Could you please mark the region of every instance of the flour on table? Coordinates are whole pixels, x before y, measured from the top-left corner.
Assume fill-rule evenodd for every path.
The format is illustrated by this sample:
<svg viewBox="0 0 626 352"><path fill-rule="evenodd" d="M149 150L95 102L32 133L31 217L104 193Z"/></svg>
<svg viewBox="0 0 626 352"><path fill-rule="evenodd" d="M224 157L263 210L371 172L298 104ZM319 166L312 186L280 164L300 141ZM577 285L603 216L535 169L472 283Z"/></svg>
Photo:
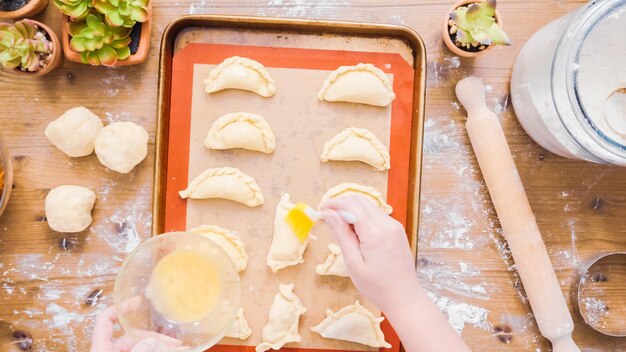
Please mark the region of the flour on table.
<svg viewBox="0 0 626 352"><path fill-rule="evenodd" d="M485 281L477 284L468 284L462 279L466 278L479 276L480 270L464 262L459 262L459 270L447 264L430 260L424 258L420 258L418 268L418 276L426 287L431 290L444 290L468 297L488 300L489 296L487 294Z"/></svg>
<svg viewBox="0 0 626 352"><path fill-rule="evenodd" d="M461 302L457 302L446 297L442 297L428 291L428 295L433 301L439 309L441 311L447 314L449 322L459 335L462 333L466 325L470 325L485 330L490 330L490 325L487 320L489 311L483 308L473 305Z"/></svg>

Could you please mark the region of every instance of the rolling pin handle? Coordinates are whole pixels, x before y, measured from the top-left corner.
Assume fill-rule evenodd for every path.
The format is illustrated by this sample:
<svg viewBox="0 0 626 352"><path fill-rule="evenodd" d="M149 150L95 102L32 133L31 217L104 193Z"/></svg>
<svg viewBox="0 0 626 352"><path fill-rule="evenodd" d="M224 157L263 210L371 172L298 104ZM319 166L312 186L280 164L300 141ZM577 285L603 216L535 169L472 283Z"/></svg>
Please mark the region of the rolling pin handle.
<svg viewBox="0 0 626 352"><path fill-rule="evenodd" d="M580 350L569 334L565 336L561 336L560 338L551 340L553 352L580 352Z"/></svg>

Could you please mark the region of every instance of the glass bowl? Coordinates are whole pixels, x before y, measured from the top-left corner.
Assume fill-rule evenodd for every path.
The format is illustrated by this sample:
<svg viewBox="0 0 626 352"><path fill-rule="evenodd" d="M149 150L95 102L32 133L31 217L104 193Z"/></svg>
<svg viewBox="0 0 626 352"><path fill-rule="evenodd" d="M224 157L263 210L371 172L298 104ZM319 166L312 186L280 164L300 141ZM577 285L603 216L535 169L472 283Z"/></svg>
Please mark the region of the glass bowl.
<svg viewBox="0 0 626 352"><path fill-rule="evenodd" d="M8 203L11 192L13 180L12 159L8 147L1 134L0 135L0 172L1 182L2 186L0 186L0 216L2 215Z"/></svg>
<svg viewBox="0 0 626 352"><path fill-rule="evenodd" d="M240 286L238 273L232 261L225 251L216 243L201 235L182 232L174 232L155 236L142 243L126 258L117 275L114 290L114 299L120 323L126 332L137 342L155 333L169 336L179 340L193 352L204 351L221 340L227 331L232 325L238 311L240 302ZM152 351L167 352L175 349L161 344L152 346ZM157 344L164 339L157 338L153 343Z"/></svg>

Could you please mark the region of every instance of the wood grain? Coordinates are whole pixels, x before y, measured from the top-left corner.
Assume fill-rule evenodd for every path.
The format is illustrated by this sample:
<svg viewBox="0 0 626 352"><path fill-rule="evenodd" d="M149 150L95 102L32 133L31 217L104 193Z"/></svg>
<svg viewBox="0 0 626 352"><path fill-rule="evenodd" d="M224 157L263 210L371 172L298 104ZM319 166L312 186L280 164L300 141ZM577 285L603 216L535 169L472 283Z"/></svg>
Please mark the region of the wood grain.
<svg viewBox="0 0 626 352"><path fill-rule="evenodd" d="M87 351L95 313L112 303L112 285L117 268L134 243L149 236L153 155L127 176L106 170L93 156L70 160L50 144L43 134L46 124L71 107L84 105L106 119L135 121L151 133L150 152L154 150L158 47L163 29L172 19L189 12L192 4L206 3L206 13L335 19L401 24L414 28L424 39L428 48L427 117L419 252L420 274L437 273L432 281L425 281L435 294L488 310L488 324L477 327L467 324L462 336L475 351L548 351L550 345L538 333L502 236L464 129L464 111L455 107L454 83L469 74L479 75L492 89L486 96L491 108L497 108L509 143L567 301L574 266L601 251L626 250L626 209L626 169L569 160L550 154L534 143L519 126L508 98L508 83L515 56L529 36L544 24L584 4L583 0L501 0L499 5L505 28L515 43L512 47L498 48L475 60L455 59L443 46L438 28L452 1L394 1L372 0L323 1L155 0L152 48L147 62L140 66L111 69L93 67L67 62L45 78L23 79L0 73L0 128L12 151L15 170L14 193L0 224L0 351L18 351L32 341L31 351ZM91 230L69 236L52 232L44 221L43 201L50 188L70 182L92 188L98 195ZM626 340L606 337L583 325L576 315L574 339L583 349L595 351L625 351ZM481 298L442 288L440 273L447 267L458 270L461 261L480 273L460 277L465 285L483 285L487 293ZM61 19L57 10L51 5L38 17L60 34ZM93 307L84 302L91 292L103 289L103 296Z"/></svg>

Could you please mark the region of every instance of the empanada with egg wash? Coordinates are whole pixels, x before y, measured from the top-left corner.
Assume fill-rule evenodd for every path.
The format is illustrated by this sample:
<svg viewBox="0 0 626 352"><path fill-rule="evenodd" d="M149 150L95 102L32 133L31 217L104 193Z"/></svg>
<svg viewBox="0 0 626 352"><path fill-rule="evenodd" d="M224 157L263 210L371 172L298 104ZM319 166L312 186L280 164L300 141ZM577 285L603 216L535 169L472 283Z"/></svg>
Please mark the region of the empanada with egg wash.
<svg viewBox="0 0 626 352"><path fill-rule="evenodd" d="M201 199L218 198L230 200L244 204L250 207L255 207L264 203L264 199L260 188L254 179L235 168L229 167L221 167L217 168L209 168L193 179L186 189L179 192L181 198Z"/></svg>
<svg viewBox="0 0 626 352"><path fill-rule="evenodd" d="M360 63L354 66L341 66L330 74L327 78L318 94L318 99L333 102L344 102L357 103L383 107L388 106L395 98L391 82L387 76L383 71L371 64Z"/></svg>
<svg viewBox="0 0 626 352"><path fill-rule="evenodd" d="M275 274L279 270L289 266L297 265L304 262L303 254L312 235L310 234L302 243L294 231L289 225L286 220L287 213L295 206L290 200L289 194L285 193L281 197L276 209L274 224L274 232L269 252L267 258L267 264Z"/></svg>
<svg viewBox="0 0 626 352"><path fill-rule="evenodd" d="M330 160L341 161L359 161L368 164L381 171L386 170L390 168L390 155L388 150L382 142L369 130L353 127L344 130L325 143L323 151L321 155L321 161L326 162Z"/></svg>
<svg viewBox="0 0 626 352"><path fill-rule="evenodd" d="M212 93L227 89L234 89L250 91L264 97L270 97L274 95L276 90L276 83L267 70L261 63L251 59L237 56L234 56L226 59L210 72L208 78L204 81L206 93Z"/></svg>
<svg viewBox="0 0 626 352"><path fill-rule="evenodd" d="M276 138L270 126L262 116L255 114L243 112L236 112L223 115L216 120L211 127L205 140L204 145L209 149L218 149L218 150L239 148L266 153L272 153L276 147Z"/></svg>

